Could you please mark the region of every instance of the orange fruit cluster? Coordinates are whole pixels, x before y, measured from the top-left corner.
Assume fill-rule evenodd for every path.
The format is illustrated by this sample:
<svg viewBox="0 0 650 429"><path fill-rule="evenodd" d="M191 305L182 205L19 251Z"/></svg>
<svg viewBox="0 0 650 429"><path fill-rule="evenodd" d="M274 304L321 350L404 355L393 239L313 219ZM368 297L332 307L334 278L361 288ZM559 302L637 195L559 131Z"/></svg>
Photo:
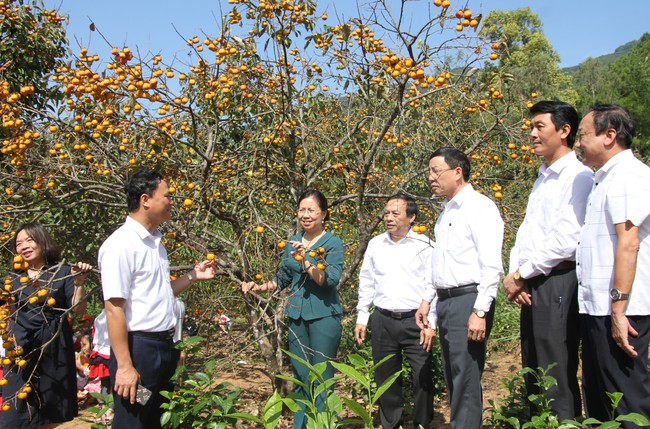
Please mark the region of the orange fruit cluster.
<svg viewBox="0 0 650 429"><path fill-rule="evenodd" d="M466 27L473 28L477 28L480 22L481 16L473 17L471 9L461 9L456 12L455 16L459 19L459 23L455 27L456 31L462 32Z"/></svg>
<svg viewBox="0 0 650 429"><path fill-rule="evenodd" d="M427 227L424 225L414 225L412 228L413 232L415 232L419 234L422 234L426 232L427 231Z"/></svg>

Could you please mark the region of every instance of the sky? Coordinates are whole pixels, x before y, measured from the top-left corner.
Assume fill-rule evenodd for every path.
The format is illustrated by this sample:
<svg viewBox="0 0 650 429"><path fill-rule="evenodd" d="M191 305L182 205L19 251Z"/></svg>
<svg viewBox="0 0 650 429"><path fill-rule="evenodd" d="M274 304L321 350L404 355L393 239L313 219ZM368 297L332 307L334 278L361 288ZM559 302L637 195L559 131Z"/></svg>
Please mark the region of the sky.
<svg viewBox="0 0 650 429"><path fill-rule="evenodd" d="M133 51L136 45L142 52L161 53L166 62L176 55L180 58L188 51L184 40L194 36L217 35L219 17L233 7L225 0L188 0L171 2L166 0L45 0L46 8L58 8L64 14L69 15L68 36L73 50L81 46L88 47L102 56L107 46L99 32L114 46L128 45ZM588 58L610 53L620 46L630 41L639 39L644 32L650 32L650 28L642 24L650 13L650 0L510 0L451 0L451 11L461 8L468 2L475 15L482 12L485 16L491 9L508 10L527 6L538 15L543 24L544 33L561 57L560 67L574 66ZM355 0L318 0L318 13L326 9L330 16L341 15L348 18L354 14ZM433 0L412 0L413 5L421 3L424 8ZM89 28L91 21L95 24L97 32L91 32ZM334 26L334 19L330 17L329 24Z"/></svg>

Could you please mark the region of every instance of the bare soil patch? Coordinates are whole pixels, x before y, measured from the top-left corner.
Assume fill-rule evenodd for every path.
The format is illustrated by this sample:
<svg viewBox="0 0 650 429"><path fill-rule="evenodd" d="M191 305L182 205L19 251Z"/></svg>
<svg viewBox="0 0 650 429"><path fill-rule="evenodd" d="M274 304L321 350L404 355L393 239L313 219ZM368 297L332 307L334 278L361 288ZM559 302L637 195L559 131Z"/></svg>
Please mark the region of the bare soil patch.
<svg viewBox="0 0 650 429"><path fill-rule="evenodd" d="M222 374L219 381L226 381L237 387L241 388L239 407L240 411L256 414L273 392L273 387L271 381L260 365L247 364L236 366ZM502 386L502 380L509 377L520 369L520 356L514 352L492 352L488 357L485 371L483 376L484 406L488 405L488 400L501 398L508 393ZM439 429L450 429L449 418L449 407L446 400L436 401L435 407L434 428ZM90 429L91 423L84 421L93 417L87 410L81 410L80 417L57 427L61 429ZM288 414L277 428L291 428L291 418ZM242 424L242 428L254 427Z"/></svg>

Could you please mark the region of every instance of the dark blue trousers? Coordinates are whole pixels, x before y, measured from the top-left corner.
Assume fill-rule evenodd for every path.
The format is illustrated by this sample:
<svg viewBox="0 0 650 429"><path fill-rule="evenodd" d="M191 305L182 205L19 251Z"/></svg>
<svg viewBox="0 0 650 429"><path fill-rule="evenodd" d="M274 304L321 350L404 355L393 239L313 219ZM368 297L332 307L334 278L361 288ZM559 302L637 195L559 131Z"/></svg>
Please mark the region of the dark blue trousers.
<svg viewBox="0 0 650 429"><path fill-rule="evenodd" d="M156 429L161 428L160 419L163 411L160 407L165 400L159 392L163 390L171 391L174 387L170 380L176 369L179 355L179 351L173 347L173 341L146 337L135 334L129 333L128 338L130 352L133 363L141 378L140 384L152 391L152 395L146 405L133 404L114 393L115 411L112 427L116 429ZM111 350L109 366L111 385L115 386L115 376L117 369L117 362Z"/></svg>

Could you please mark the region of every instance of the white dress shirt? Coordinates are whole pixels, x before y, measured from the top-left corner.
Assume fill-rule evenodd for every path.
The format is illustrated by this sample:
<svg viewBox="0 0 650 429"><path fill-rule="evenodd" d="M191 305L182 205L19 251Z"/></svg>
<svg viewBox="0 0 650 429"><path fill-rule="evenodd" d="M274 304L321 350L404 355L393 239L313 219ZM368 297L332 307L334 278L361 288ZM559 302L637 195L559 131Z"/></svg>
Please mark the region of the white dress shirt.
<svg viewBox="0 0 650 429"><path fill-rule="evenodd" d="M496 295L501 275L503 271L501 254L502 250L504 223L494 202L487 197L475 191L468 183L454 198L444 203L442 212L438 218L435 227L436 246L433 253L433 282L436 289L452 288L472 284L478 284L478 294L473 308L488 311Z"/></svg>
<svg viewBox="0 0 650 429"><path fill-rule="evenodd" d="M593 172L578 160L575 152L571 151L549 166L545 163L540 167L538 176L528 200L525 217L517 233L516 240L510 254L509 272L518 271L525 280L540 275L547 276L555 266L564 261L574 261L580 230L583 222L588 197L593 184Z"/></svg>
<svg viewBox="0 0 650 429"><path fill-rule="evenodd" d="M410 230L406 237L398 242L393 241L387 231L371 239L367 247L359 274L358 303L357 307L358 313L357 324L368 325L369 311L372 302L377 307L391 311L404 312L418 309L423 299L430 301L434 298L432 290L431 277L432 262L431 257L434 244L426 235L414 233ZM433 327L436 323L434 306L433 305L428 318ZM429 290L430 296L425 295L425 290Z"/></svg>
<svg viewBox="0 0 650 429"><path fill-rule="evenodd" d="M128 331L162 332L175 327L176 321L174 310L175 297L170 282L169 263L167 253L161 242L161 234L157 230L152 236L145 227L128 215L123 226L117 229L102 245L99 251L98 266L100 270L104 299L121 298L126 300L124 310Z"/></svg>
<svg viewBox="0 0 650 429"><path fill-rule="evenodd" d="M610 291L614 286L614 262L617 239L615 225L629 221L639 228L640 247L637 258L636 271L630 298L625 315L650 315L650 168L633 156L632 150L626 150L611 158L606 164L595 173L594 188L589 199L585 223L580 235L577 257L577 273L579 282L578 295L580 313L596 316L611 315L611 304Z"/></svg>

